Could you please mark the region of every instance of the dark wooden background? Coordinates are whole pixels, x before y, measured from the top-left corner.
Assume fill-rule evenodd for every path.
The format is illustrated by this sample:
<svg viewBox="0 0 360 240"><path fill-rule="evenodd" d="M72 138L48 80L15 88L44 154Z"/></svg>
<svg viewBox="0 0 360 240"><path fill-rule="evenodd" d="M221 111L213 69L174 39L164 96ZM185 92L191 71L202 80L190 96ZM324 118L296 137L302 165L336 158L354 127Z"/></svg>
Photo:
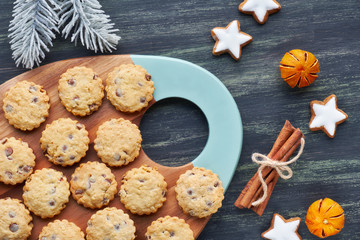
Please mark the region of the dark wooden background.
<svg viewBox="0 0 360 240"><path fill-rule="evenodd" d="M301 217L300 234L304 239L317 239L306 230L305 219L307 209L312 202L321 198L328 197L340 203L345 211L345 226L342 232L329 239L360 239L360 152L359 148L360 138L360 94L360 56L360 0L325 1L321 0L295 0L279 1L283 10L270 16L266 24L260 25L250 16L239 13L237 9L240 1L191 0L181 1L159 0L154 1L132 0L100 0L105 11L110 15L122 38L115 54L142 54L168 56L187 60L203 67L217 76L227 87L235 99L241 113L244 131L243 149L235 175L225 197L222 208L211 219L198 239L261 239L260 234L268 228L273 214L278 213L286 218ZM207 122L201 111L194 104L178 99L168 99L155 104L145 116L141 124L141 130L144 138L143 149L155 161L169 166L181 165L192 160L200 153L206 142L208 134ZM286 118L306 135L306 147L301 159L293 166L294 176L289 181L279 180L264 215L260 217L249 210L238 210L233 204L241 190L257 169L249 157L254 152L268 153ZM319 59L321 72L313 85L302 89L291 89L280 77L278 65L285 52L296 48L310 51ZM322 132L312 132L307 128L310 117L309 104L311 100L322 100L331 94L337 94L338 106L349 115L349 119L339 126L334 139L330 139ZM229 55L213 56L211 52L214 44L209 32L215 27L225 27L231 20L239 20L243 31L253 36L253 42L244 47L240 61L234 61ZM11 57L8 35L8 25L11 20L13 1L3 0L0 4L0 81L3 82L27 70L16 67ZM59 36L43 64L64 59L95 55L81 46L76 46Z"/></svg>

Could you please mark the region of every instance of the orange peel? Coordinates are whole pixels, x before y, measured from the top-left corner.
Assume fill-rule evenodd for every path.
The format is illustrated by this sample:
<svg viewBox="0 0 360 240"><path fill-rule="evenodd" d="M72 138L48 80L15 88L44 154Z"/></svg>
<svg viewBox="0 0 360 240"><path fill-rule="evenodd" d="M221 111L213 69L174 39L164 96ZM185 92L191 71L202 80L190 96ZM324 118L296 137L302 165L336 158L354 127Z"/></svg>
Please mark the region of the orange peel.
<svg viewBox="0 0 360 240"><path fill-rule="evenodd" d="M328 198L324 198L326 199L321 199L314 202L308 209L305 222L310 232L320 238L324 238L330 236L338 234L344 226L345 220L344 212L340 205L336 202Z"/></svg>
<svg viewBox="0 0 360 240"><path fill-rule="evenodd" d="M313 54L309 52L298 49L294 49L286 53L282 59L279 66L281 75L285 82L287 82L293 89L296 85L300 88L308 86L313 83L318 76L317 74L319 71L319 62Z"/></svg>

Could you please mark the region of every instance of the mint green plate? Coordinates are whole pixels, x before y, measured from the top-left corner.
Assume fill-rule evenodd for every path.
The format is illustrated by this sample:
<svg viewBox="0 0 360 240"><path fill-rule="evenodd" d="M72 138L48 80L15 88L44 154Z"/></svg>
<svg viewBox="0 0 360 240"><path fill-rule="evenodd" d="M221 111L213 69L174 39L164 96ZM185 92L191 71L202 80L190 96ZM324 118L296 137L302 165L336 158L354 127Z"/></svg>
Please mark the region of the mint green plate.
<svg viewBox="0 0 360 240"><path fill-rule="evenodd" d="M208 71L192 63L182 60L172 58L156 56L130 55L133 62L137 65L143 66L152 76L155 87L154 97L156 101L168 98L176 97L186 99L197 105L202 111L206 117L209 127L209 136L206 144L202 152L192 162L195 167L202 167L209 169L218 174L223 183L225 190L229 186L239 160L242 146L243 132L240 114L236 103L228 90L218 78Z"/></svg>

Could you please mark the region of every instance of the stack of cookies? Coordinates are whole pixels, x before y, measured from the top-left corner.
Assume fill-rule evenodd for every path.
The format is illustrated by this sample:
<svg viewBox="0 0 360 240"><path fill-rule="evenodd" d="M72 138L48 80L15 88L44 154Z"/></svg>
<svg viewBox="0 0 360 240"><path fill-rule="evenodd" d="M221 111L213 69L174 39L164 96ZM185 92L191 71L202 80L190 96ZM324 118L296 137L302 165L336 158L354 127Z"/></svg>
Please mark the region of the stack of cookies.
<svg viewBox="0 0 360 240"><path fill-rule="evenodd" d="M44 168L36 167L36 156L27 143L11 136L4 138L0 142L0 182L13 185L24 183L22 198L24 203L14 198L0 199L0 239L26 239L30 236L33 226L31 213L43 219L51 219L60 214L67 206L70 196L80 205L89 210L93 209L97 210L89 219L85 231L87 240L108 239L120 239L131 240L136 238L136 228L131 216L151 215L157 212L165 204L168 184L164 176L155 166L141 165L137 167L130 167L123 175L121 181L117 182L113 170L130 164L138 158L141 150L142 137L138 126L132 122L121 117L108 119L99 123L93 143L93 147L100 161L87 161L76 166L87 154L91 141L85 125L87 116L96 112L102 105L105 89L107 98L117 111L127 114L136 113L149 106L149 102L153 100L154 84L149 73L139 65L124 64L113 69L108 75L104 89L103 80L90 68L82 66L71 68L61 75L58 84L58 96L64 108L76 118L64 117L59 118L46 125L39 140L41 150L48 161L52 164L52 168ZM175 185L176 198L179 206L184 213L196 218L204 218L218 211L224 198L224 189L218 176L209 170L196 167L181 174ZM5 117L12 126L22 131L31 131L41 126L49 115L50 99L43 87L32 82L21 81L7 91L3 100L3 109ZM185 220L177 217L165 215L148 224L145 239L179 239L183 240L194 239L193 232ZM41 231L38 237L41 240L64 239L85 239L85 234L74 222L63 219L49 222ZM118 195L125 211L108 205ZM74 164L75 168L68 180L61 169L70 168Z"/></svg>

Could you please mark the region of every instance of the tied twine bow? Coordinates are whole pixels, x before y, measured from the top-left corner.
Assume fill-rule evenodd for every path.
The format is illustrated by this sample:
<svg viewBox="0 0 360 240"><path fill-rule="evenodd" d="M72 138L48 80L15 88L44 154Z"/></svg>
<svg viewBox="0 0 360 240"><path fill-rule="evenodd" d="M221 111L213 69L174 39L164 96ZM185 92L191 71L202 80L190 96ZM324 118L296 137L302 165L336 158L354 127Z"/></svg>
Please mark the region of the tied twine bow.
<svg viewBox="0 0 360 240"><path fill-rule="evenodd" d="M293 176L293 172L289 166L288 165L293 163L297 161L303 152L304 146L305 146L305 142L304 138L301 138L301 145L298 154L293 158L288 161L284 162L280 162L275 160L273 160L262 154L258 153L256 153L252 154L252 161L261 166L259 167L258 171L259 179L262 185L263 191L263 196L259 199L251 204L253 205L251 206L257 206L264 202L266 200L268 187L264 179L262 174L262 170L266 167L270 167L275 169L281 178L285 180L289 179ZM287 172L287 174L284 173Z"/></svg>

